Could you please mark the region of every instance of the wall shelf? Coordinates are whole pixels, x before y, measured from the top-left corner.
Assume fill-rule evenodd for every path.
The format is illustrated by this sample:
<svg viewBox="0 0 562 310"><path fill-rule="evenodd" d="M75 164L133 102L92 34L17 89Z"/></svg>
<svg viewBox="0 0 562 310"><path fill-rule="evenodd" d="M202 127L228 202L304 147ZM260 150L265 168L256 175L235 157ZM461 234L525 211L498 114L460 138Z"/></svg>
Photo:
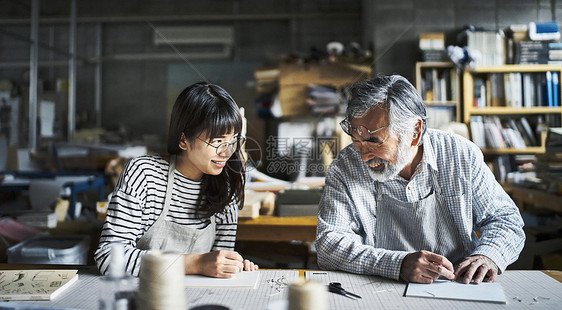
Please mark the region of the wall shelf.
<svg viewBox="0 0 562 310"><path fill-rule="evenodd" d="M428 127L433 128L438 128L447 123L454 121L460 121L460 83L460 76L459 71L455 65L451 62L416 62L416 88L427 108L428 123Z"/></svg>
<svg viewBox="0 0 562 310"><path fill-rule="evenodd" d="M499 117L503 121L523 121L523 118L540 118L549 119L551 123L556 123L559 127L562 117L562 108L560 104L560 82L556 91L553 95L559 99L550 101L558 102L558 106L544 106L543 100L554 97L547 97L546 90L546 82L547 72L555 72L560 78L562 74L562 66L558 65L504 65L489 67L480 67L463 72L463 122L470 126L472 116ZM481 148L484 154L502 155L517 154L545 154L544 137L535 137L537 145L527 144L526 149L508 148ZM531 121L531 130L520 131L522 135L536 135L536 129ZM516 94L519 101L515 104L515 99L509 98L514 101L508 101L508 94ZM520 73L518 80L510 80L512 73ZM497 88L504 88L503 98L501 92L495 92ZM471 136L475 142L473 134L475 129L471 127ZM526 97L527 88L532 96ZM484 145L481 137L477 144ZM475 127L482 120L475 120ZM486 141L489 137L490 133L486 131ZM497 135L492 135L491 139L496 140ZM484 105L477 107L475 102ZM510 86L511 93L507 91ZM480 81L475 83L476 78ZM477 131L482 133L481 128Z"/></svg>

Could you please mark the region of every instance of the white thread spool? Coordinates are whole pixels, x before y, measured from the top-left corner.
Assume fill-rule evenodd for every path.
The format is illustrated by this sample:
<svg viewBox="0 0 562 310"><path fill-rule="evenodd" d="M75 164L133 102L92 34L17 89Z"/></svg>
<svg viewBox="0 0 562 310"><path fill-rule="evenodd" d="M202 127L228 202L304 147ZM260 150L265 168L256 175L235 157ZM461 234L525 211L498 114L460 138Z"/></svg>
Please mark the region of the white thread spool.
<svg viewBox="0 0 562 310"><path fill-rule="evenodd" d="M328 304L327 287L316 282L312 281L299 281L289 285L289 310L328 310Z"/></svg>
<svg viewBox="0 0 562 310"><path fill-rule="evenodd" d="M178 309L185 309L187 305L185 291L183 257L181 254L170 254L157 251L153 251L143 256L139 276L139 286L137 300L137 309L141 310Z"/></svg>

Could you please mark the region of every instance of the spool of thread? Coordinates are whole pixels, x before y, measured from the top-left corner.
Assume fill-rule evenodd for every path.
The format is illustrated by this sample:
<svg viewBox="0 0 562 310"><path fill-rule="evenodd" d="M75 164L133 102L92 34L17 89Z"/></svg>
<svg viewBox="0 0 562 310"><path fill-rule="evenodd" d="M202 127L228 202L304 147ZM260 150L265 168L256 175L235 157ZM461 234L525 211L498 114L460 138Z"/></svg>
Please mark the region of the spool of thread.
<svg viewBox="0 0 562 310"><path fill-rule="evenodd" d="M185 291L183 257L181 254L174 254L155 251L147 254L142 257L141 267L139 275L139 286L137 298L137 305L138 309L143 310L175 309L185 309L187 304Z"/></svg>
<svg viewBox="0 0 562 310"><path fill-rule="evenodd" d="M328 310L328 304L327 287L316 282L312 281L299 281L289 285L289 310Z"/></svg>

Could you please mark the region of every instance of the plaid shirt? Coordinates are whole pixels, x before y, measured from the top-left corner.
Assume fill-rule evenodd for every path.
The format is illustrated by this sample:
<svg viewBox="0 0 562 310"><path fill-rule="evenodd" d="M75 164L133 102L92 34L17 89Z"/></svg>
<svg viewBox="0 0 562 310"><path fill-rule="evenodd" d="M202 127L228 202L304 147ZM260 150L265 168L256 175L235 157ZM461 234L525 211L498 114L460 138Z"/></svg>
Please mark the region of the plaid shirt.
<svg viewBox="0 0 562 310"><path fill-rule="evenodd" d="M436 171L437 179L443 191L444 198L463 241L459 246L463 248L467 256L481 254L491 259L499 268L500 273L510 264L516 260L524 244L523 220L515 204L503 189L483 160L483 156L478 147L468 140L460 136L436 130L428 129L423 140L423 158L410 181L398 176L378 185L388 194L401 201L414 202L425 198L432 190L432 178L430 169ZM402 261L409 251L392 251L377 247L376 224L376 190L375 181L369 176L367 164L362 161L359 152L350 144L340 152L328 170L325 186L319 207L316 243L319 267L326 269L337 269L354 273L378 275L398 280ZM481 239L477 238L475 231L480 231Z"/></svg>

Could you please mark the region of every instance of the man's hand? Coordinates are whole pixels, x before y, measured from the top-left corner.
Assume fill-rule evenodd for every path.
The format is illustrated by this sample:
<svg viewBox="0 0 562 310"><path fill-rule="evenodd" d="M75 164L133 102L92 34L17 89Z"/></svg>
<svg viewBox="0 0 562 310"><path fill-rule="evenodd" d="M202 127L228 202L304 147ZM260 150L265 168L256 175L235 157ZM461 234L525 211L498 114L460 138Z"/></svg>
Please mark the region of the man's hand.
<svg viewBox="0 0 562 310"><path fill-rule="evenodd" d="M489 258L483 255L476 255L468 257L457 266L455 273L455 280L467 284L471 282L478 284L482 282L483 280L487 282L494 282L498 273L498 268L496 264Z"/></svg>
<svg viewBox="0 0 562 310"><path fill-rule="evenodd" d="M429 284L441 276L451 280L455 278L453 266L449 260L443 256L427 251L419 251L407 254L401 263L400 277L409 282L425 283Z"/></svg>

